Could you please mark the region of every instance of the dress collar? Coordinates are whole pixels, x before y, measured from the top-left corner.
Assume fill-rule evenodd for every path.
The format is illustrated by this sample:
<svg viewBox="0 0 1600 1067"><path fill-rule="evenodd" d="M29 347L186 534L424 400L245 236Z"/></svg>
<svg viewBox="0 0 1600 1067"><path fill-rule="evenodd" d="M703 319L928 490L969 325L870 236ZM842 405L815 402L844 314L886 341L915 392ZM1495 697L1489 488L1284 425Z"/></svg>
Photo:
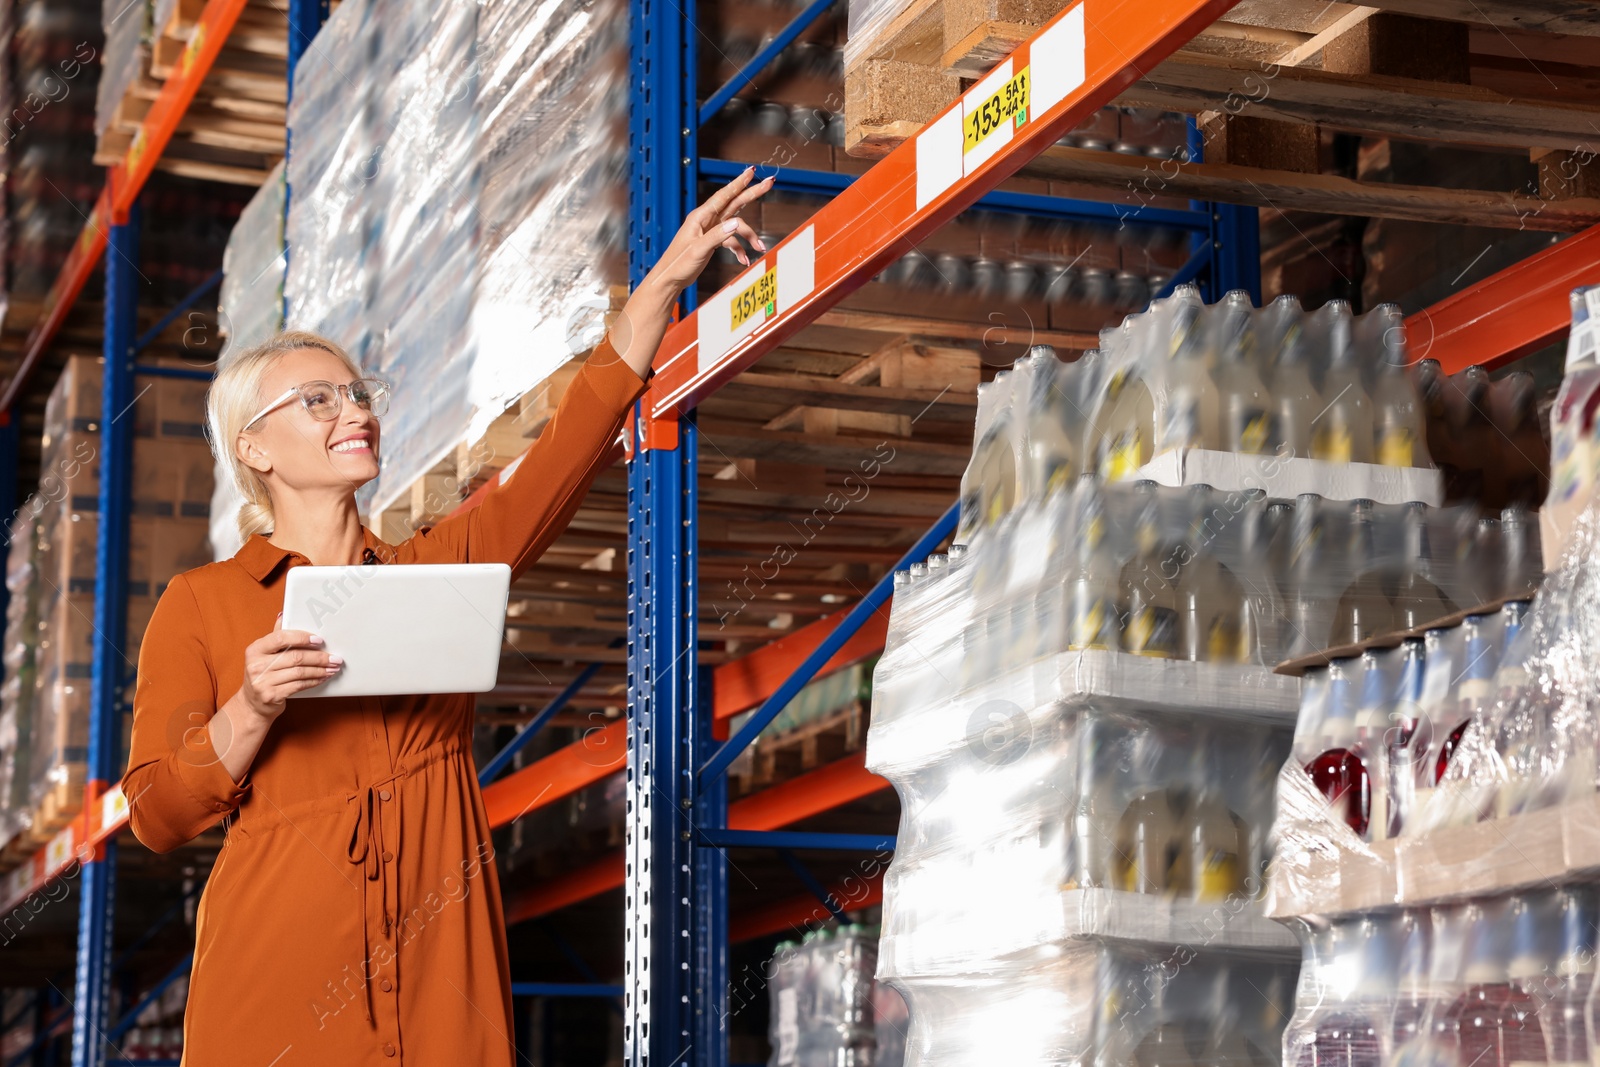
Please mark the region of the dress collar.
<svg viewBox="0 0 1600 1067"><path fill-rule="evenodd" d="M256 533L246 540L234 557L257 582L265 583L282 563L292 555L299 555L291 550L273 544L264 534ZM364 545L363 562L392 562L395 557L395 550L362 525Z"/></svg>

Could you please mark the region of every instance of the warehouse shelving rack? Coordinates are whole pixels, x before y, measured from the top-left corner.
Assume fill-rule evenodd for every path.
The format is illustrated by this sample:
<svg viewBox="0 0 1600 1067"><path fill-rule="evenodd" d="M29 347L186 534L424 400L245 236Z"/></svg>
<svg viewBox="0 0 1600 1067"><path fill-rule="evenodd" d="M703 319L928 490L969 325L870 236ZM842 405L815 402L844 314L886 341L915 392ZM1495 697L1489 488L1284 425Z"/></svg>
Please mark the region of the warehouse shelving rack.
<svg viewBox="0 0 1600 1067"><path fill-rule="evenodd" d="M807 681L865 658L883 647L889 575L856 605L712 671L696 664L697 404L962 210L979 203L1002 210L1121 220L1129 210L993 191L1000 182L1231 6L1231 0L1127 0L1114 6L1079 0L1011 56L1017 70L1040 54L1034 112L1003 147L970 165L959 148L962 109L981 102L993 86L983 80L911 141L859 177L785 171L783 187L834 199L737 280L697 305L692 292L664 345L655 379L628 430L629 717L580 743L491 783L510 758L586 680L582 674L484 770L485 798L495 826L625 768L629 780L627 852L621 865L607 859L507 904L508 920L530 918L620 884L626 900L624 985L518 984L523 994L624 996L627 1062L726 1065L727 956L730 937L751 936L878 900L876 884L848 897L793 865L815 898L781 902L734 923L728 913L725 848L853 848L884 854L893 839L871 835L797 833L780 828L886 787L856 754L729 806L724 772L735 757ZM208 0L193 43L107 185L55 284L18 369L0 397L0 446L16 454L12 408L103 252L107 257L105 417L99 558L101 573L113 578L125 567L130 442L113 417L132 399L134 374L183 373L134 365L137 349L160 330L135 339L130 265L137 244L139 192L244 6L243 0ZM704 180L725 180L738 166L697 155L697 128L831 5L815 0L729 83L697 106L695 10L691 2L631 0L631 266L634 282L665 246ZM142 1004L113 1024L106 1018L117 833L126 825L126 801L112 783L122 708L111 678L124 617L120 581L97 585L90 777L83 814L16 874L3 894L7 912L51 879L79 876L79 949L72 1015L74 1067L103 1063L104 1043L130 1026ZM1565 241L1407 320L1416 354L1440 359L1445 370L1505 362L1557 339L1566 328L1568 289L1600 280L1600 228ZM1258 289L1254 209L1196 203L1189 212L1146 210L1141 222L1185 228L1195 235L1194 255L1172 284L1199 277L1214 296L1232 287ZM742 283L768 268L784 277L774 314L738 338L717 324ZM328 12L319 0L290 0L290 71ZM953 507L907 553L903 564L933 551L955 528ZM15 470L9 465L0 477L0 503L15 507ZM753 708L756 714L729 740L726 720ZM210 282L190 295L173 315L209 292ZM188 969L184 960L150 995Z"/></svg>

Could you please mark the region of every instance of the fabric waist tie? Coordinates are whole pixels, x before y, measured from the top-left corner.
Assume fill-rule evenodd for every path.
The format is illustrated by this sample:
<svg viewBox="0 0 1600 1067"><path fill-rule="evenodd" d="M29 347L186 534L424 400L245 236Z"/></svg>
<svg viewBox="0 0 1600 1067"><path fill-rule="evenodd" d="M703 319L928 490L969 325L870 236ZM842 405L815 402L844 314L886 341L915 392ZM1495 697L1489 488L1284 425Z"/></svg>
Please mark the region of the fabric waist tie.
<svg viewBox="0 0 1600 1067"><path fill-rule="evenodd" d="M364 1007L368 1023L373 1022L371 985L375 972L372 962L372 925L369 907L370 883L376 882L381 901L382 935L386 940L392 933L399 915L398 888L391 867L400 862L399 848L402 836L400 795L398 788L393 790L389 802L382 799L383 789L436 760L463 751L458 742L450 741L423 750L402 761L394 772L369 783L347 797L355 805L347 840L347 859L364 870L361 889L362 913ZM385 834L385 820L393 822L393 834ZM385 846L386 837L394 842L392 846Z"/></svg>

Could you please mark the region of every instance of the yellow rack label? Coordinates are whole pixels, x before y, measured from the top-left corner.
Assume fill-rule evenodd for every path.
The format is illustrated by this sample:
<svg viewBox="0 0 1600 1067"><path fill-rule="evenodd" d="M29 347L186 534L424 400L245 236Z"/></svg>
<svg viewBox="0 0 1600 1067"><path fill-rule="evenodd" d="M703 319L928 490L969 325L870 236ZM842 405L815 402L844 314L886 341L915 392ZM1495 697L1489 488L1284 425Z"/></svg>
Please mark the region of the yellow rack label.
<svg viewBox="0 0 1600 1067"><path fill-rule="evenodd" d="M771 318L775 313L776 287L776 267L766 272L752 284L735 296L731 303L731 329L736 330L748 320L759 312L765 318Z"/></svg>
<svg viewBox="0 0 1600 1067"><path fill-rule="evenodd" d="M979 106L969 111L964 119L964 153L972 151L997 130L1006 125L1018 130L1028 121L1031 77L1031 67L1024 67Z"/></svg>

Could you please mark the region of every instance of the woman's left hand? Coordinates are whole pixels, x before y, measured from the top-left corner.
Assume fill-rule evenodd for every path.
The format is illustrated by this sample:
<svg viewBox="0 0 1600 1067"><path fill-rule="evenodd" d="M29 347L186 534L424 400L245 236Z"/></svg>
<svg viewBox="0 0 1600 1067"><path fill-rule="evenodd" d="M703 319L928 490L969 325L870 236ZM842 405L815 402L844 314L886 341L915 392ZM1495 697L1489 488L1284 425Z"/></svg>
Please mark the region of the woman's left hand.
<svg viewBox="0 0 1600 1067"><path fill-rule="evenodd" d="M674 307L683 290L697 279L719 247L732 250L742 264L750 263L741 238L758 252L768 251L753 228L738 215L741 210L771 190L776 174L752 185L755 169L753 165L709 197L707 201L690 213L659 260L634 291L609 333L615 352L642 378L647 377Z"/></svg>

